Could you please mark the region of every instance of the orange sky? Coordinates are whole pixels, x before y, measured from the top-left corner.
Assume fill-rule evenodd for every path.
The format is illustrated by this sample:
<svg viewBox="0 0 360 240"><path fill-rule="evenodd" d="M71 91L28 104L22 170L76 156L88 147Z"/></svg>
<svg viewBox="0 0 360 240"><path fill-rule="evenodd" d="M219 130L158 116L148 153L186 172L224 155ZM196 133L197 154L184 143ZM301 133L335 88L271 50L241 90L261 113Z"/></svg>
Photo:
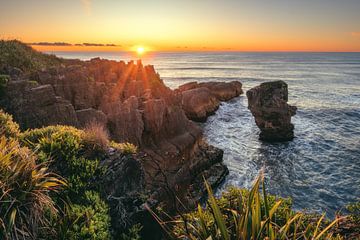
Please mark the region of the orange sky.
<svg viewBox="0 0 360 240"><path fill-rule="evenodd" d="M72 44L85 43L115 44L117 47L34 46L40 50L82 50L86 51L101 50L133 50L142 45L148 51L302 51L360 51L360 0L303 0L299 1L285 0L226 0L222 1L204 0L184 0L180 1L160 0L149 1L79 0L45 1L12 0L0 3L0 37L7 39L16 38L28 43L39 42L64 42Z"/></svg>

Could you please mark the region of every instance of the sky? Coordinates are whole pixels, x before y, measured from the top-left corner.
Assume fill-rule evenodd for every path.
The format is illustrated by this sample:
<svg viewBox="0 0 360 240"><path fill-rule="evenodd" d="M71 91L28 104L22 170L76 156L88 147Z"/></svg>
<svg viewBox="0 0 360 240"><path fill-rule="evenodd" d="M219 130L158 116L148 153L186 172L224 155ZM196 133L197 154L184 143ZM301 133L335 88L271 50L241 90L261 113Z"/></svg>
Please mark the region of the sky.
<svg viewBox="0 0 360 240"><path fill-rule="evenodd" d="M108 50L118 49L123 50L133 50L141 46L148 51L360 51L360 0L200 0L64 0L0 0L0 38L7 39L18 39L27 43L43 43L33 47L42 50L97 50L101 49ZM43 46L54 42L68 43L76 46ZM100 45L112 44L117 46L88 46L96 44ZM85 47L83 43L89 43Z"/></svg>

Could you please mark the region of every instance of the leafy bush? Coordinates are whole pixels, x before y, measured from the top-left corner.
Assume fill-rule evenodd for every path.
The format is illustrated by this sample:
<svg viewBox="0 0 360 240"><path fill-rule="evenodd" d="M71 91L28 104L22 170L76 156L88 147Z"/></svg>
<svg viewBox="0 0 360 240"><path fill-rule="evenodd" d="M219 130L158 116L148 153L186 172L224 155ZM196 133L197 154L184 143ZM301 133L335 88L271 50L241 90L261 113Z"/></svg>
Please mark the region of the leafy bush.
<svg viewBox="0 0 360 240"><path fill-rule="evenodd" d="M61 132L66 133L73 136L79 144L78 143L77 149L77 151L80 146L81 138L82 131L70 126L66 126L59 125L55 126L50 126L42 128L28 130L21 134L21 138L24 142L28 144L31 143L36 143L43 138L50 138L53 134Z"/></svg>
<svg viewBox="0 0 360 240"><path fill-rule="evenodd" d="M205 208L203 209L199 204L197 211L182 215L169 222L164 222L160 220L158 216L153 213L165 231L169 234L170 238L179 239L201 239L205 240L210 239L214 240L217 239L222 240L239 239L243 240L252 239L266 239L270 240L277 239L340 239L339 237L333 238L331 233L328 233L329 229L337 223L338 219L326 226L323 226L324 215L319 218L314 222L304 220L306 216L304 214L291 211L291 201L280 198L278 199L273 196L269 196L266 192L263 177L259 176L255 182L251 190L231 190L223 195L219 200L215 198L209 185L205 182L209 197ZM259 192L262 188L262 193Z"/></svg>
<svg viewBox="0 0 360 240"><path fill-rule="evenodd" d="M52 159L49 166L62 176L67 179L69 194L76 196L79 194L83 194L86 190L93 189L96 187L93 180L100 176L103 171L97 159L88 159L83 156L84 150L83 138L84 132L75 128L66 126L51 126L44 128L31 130L27 131L21 135L22 141L37 150L40 158L45 160Z"/></svg>
<svg viewBox="0 0 360 240"><path fill-rule="evenodd" d="M52 224L58 238L63 239L109 239L110 236L109 231L110 218L107 204L100 199L98 180L102 175L104 169L101 167L98 159L88 159L86 154L88 150L93 148L94 142L89 142L89 135L83 131L72 127L62 126L50 126L45 128L29 130L21 134L21 140L26 144L36 150L42 161L47 161L51 159L49 166L68 181L68 186L60 195L61 198L55 198L57 202L62 205L62 215L58 218L53 219ZM71 203L69 206L63 203L64 200ZM86 141L83 136L87 137Z"/></svg>
<svg viewBox="0 0 360 240"><path fill-rule="evenodd" d="M0 109L0 136L2 136L4 135L9 138L16 138L18 137L20 133L19 126L18 124L14 122L12 116L4 112Z"/></svg>
<svg viewBox="0 0 360 240"><path fill-rule="evenodd" d="M56 176L48 171L44 164L36 165L36 159L34 154L27 148L21 147L15 139L7 140L4 136L0 138L0 239L36 238L37 232L40 227L46 227L48 224L47 211L51 214L56 214L57 210L49 194L58 191L65 183Z"/></svg>
<svg viewBox="0 0 360 240"><path fill-rule="evenodd" d="M133 145L135 144L127 143L119 143L111 142L111 147L115 148L115 149L119 150L124 154L136 154L138 150L137 146Z"/></svg>
<svg viewBox="0 0 360 240"><path fill-rule="evenodd" d="M356 223L360 224L360 201L353 203L347 205L346 208L350 215L349 215L352 221L356 222Z"/></svg>
<svg viewBox="0 0 360 240"><path fill-rule="evenodd" d="M42 53L35 50L29 46L17 40L0 40L0 66L8 66L18 68L26 72L30 72L38 70L44 67L52 66L61 63L61 59L60 59L55 56Z"/></svg>
<svg viewBox="0 0 360 240"><path fill-rule="evenodd" d="M142 228L141 224L136 224L129 228L129 229L127 234L123 233L120 237L121 240L139 240L141 239L140 234L140 232Z"/></svg>
<svg viewBox="0 0 360 240"><path fill-rule="evenodd" d="M108 205L102 200L97 192L90 191L86 191L84 201L80 204L75 204L70 206L71 210L66 217L70 220L72 224L68 227L66 232L63 239L82 240L90 239L93 240L103 240L110 239L110 221Z"/></svg>

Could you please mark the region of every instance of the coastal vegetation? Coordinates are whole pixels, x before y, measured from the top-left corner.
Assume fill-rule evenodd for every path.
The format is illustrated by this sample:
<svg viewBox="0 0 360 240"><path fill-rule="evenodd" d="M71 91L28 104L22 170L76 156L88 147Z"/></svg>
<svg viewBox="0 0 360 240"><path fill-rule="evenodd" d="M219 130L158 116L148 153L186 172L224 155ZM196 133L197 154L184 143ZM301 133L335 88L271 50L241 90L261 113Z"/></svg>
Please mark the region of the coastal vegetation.
<svg viewBox="0 0 360 240"><path fill-rule="evenodd" d="M39 52L35 51L29 46L17 40L0 40L0 67L2 66L9 65L17 68L23 71L28 72L33 72L40 69L48 66L52 66L60 64L61 60L54 55L43 54Z"/></svg>
<svg viewBox="0 0 360 240"><path fill-rule="evenodd" d="M172 219L172 221L162 221L154 214L170 238L175 239L217 239L221 240L236 239L266 239L270 240L281 239L325 239L329 240L342 239L346 239L332 231L338 223L345 218L338 217L331 222L322 215L297 212L292 210L292 200L289 198L283 198L268 194L266 188L263 174L260 174L250 190L236 188L232 187L222 194L221 198L215 198L210 186L206 183L208 199L204 208L199 204L196 210Z"/></svg>
<svg viewBox="0 0 360 240"><path fill-rule="evenodd" d="M105 132L94 135L94 131L102 131L98 124L83 130L65 126L52 126L20 132L17 125L8 114L1 112L0 116L1 122L0 159L1 183L0 232L2 239L15 239L19 238L32 239L112 239L110 209L97 183L101 178L104 171L97 160L91 156L101 156L107 147L116 146L124 150L124 154L133 154L136 148L130 144L119 144L109 141ZM210 186L206 183L208 199L204 207L200 203L195 211L191 210L166 222L161 221L154 211L150 210L171 239L335 239L345 239L338 230L344 220L353 226L355 231L359 229L359 203L348 206L349 213L348 217L338 217L331 222L322 215L304 213L292 211L292 199L278 197L267 193L262 173L255 181L253 187L249 190L231 187L219 198L215 198ZM120 239L140 239L141 226L135 225L129 228L128 234L122 234Z"/></svg>

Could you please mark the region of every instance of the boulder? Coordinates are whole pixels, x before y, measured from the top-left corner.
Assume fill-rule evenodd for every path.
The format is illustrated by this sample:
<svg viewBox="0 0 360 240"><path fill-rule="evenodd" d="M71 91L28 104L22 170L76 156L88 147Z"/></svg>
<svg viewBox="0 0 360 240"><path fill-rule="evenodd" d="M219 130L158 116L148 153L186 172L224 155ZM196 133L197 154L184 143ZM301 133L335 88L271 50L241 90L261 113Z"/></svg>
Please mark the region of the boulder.
<svg viewBox="0 0 360 240"><path fill-rule="evenodd" d="M288 104L287 105L288 97L288 87L286 83L282 81L276 81L272 82L267 82L263 83L258 86L248 90L246 94L248 99L248 107L255 118L255 121L261 132L260 137L261 140L273 142L282 141L288 141L294 139L294 126L291 122L291 117L295 115L297 108Z"/></svg>
<svg viewBox="0 0 360 240"><path fill-rule="evenodd" d="M52 86L48 84L35 87L34 88L32 82L24 80L25 81L10 81L6 89L5 96L1 99L0 103L4 108L7 111L12 114L15 119L23 129L39 127L50 125L58 125L56 124L78 126L78 122L74 108L70 102L56 95Z"/></svg>
<svg viewBox="0 0 360 240"><path fill-rule="evenodd" d="M232 82L213 82L199 83L199 87L205 87L209 89L220 101L227 101L232 99L233 98L238 96L243 93L242 88L242 84L238 81L234 81Z"/></svg>
<svg viewBox="0 0 360 240"><path fill-rule="evenodd" d="M200 122L206 122L207 117L215 113L219 106L221 101L227 101L238 96L243 93L242 88L242 84L238 81L234 81L232 82L207 82L203 83L191 82L185 84L178 87L177 91L182 93L182 106L188 118L195 121Z"/></svg>
<svg viewBox="0 0 360 240"><path fill-rule="evenodd" d="M125 155L114 149L110 149L107 155L101 163L104 166L106 170L101 180L102 189L112 211L110 211L112 222L112 226L115 231L121 231L131 226L134 224L135 216L139 214L143 214L146 210L143 206L145 202L141 199L141 195L145 195L145 189L144 172L140 162L134 155Z"/></svg>
<svg viewBox="0 0 360 240"><path fill-rule="evenodd" d="M113 104L114 110L107 116L109 121L108 123L110 132L112 138L118 142L130 142L138 146L142 146L142 135L144 128L144 123L142 117L142 113L139 109L139 101L137 97L133 96L122 103Z"/></svg>
<svg viewBox="0 0 360 240"><path fill-rule="evenodd" d="M192 120L201 122L205 122L208 116L215 113L219 106L220 102L214 94L207 88L202 87L200 88L196 88L188 90L182 92L182 106L188 118Z"/></svg>
<svg viewBox="0 0 360 240"><path fill-rule="evenodd" d="M91 108L87 108L89 109L84 109L78 110L76 111L76 115L79 122L80 127L84 127L88 124L92 122L96 122L104 126L106 126L107 122L107 118L105 114L102 111Z"/></svg>

